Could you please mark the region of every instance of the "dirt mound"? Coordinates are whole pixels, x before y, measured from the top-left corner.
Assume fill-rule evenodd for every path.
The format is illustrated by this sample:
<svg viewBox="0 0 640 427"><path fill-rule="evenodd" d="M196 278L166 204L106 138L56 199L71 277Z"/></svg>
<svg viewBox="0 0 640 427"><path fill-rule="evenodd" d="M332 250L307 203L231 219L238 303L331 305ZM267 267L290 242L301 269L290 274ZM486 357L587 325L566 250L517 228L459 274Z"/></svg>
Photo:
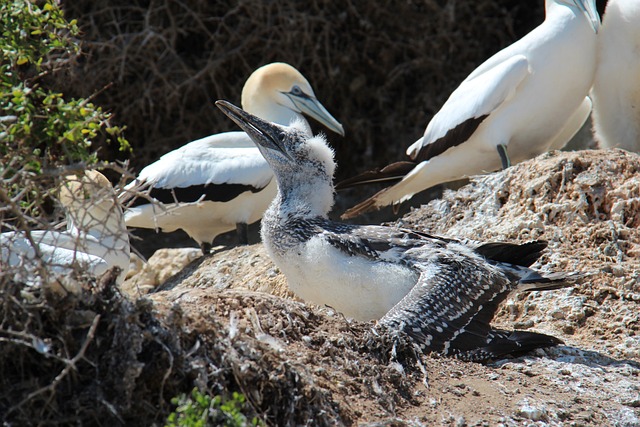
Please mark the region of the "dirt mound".
<svg viewBox="0 0 640 427"><path fill-rule="evenodd" d="M533 329L563 338L566 345L484 365L416 354L404 336L387 336L372 324L348 320L328 307L314 307L295 300L284 287L285 280L259 245L228 249L194 261L147 296L131 302L105 282L89 285L82 296L25 295L17 285L1 285L0 414L8 424L93 424L160 425L173 407L169 399L196 386L211 395L240 391L246 395L250 411L269 425L383 425L406 426L457 425L640 425L639 283L637 212L639 156L619 151L595 151L546 155L503 172L476 179L471 184L413 211L399 224L444 234L496 240L548 239L551 246L537 267L548 270L566 269L595 272L574 289L514 296L503 306L496 321L507 328ZM177 267L166 261L158 263L172 269L152 277L165 277Z"/></svg>

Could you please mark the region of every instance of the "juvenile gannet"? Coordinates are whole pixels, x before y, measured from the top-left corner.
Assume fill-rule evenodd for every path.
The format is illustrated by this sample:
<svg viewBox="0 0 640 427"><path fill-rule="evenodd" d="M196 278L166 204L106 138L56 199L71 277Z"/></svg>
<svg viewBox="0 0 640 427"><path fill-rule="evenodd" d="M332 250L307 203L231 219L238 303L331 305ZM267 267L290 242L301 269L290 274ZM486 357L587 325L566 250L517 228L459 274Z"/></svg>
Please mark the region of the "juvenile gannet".
<svg viewBox="0 0 640 427"><path fill-rule="evenodd" d="M63 231L42 230L10 232L0 234L0 247L3 270L12 272L16 274L15 280L29 285L39 285L56 282L65 285L71 284L78 273L98 277L116 265L121 271L116 281L119 285L124 279L129 267L130 246L122 210L110 182L99 171L85 171L83 177L68 176L59 193L59 199L66 211L67 219L67 229Z"/></svg>
<svg viewBox="0 0 640 427"><path fill-rule="evenodd" d="M287 127L264 121L224 101L217 101L219 108L250 135L275 173L279 191L263 217L261 227L262 240L274 262L285 275L291 289L303 299L318 304L327 304L346 315L359 320L379 319L379 323L393 330L403 330L426 350L478 361L556 344L561 341L553 337L532 332L496 330L489 325L499 305L510 292L557 289L568 285L575 276L558 273L543 275L529 268L540 256L547 242L516 244L461 241L393 227L352 225L329 221L327 214L333 205L333 153L322 136L310 136L299 122Z"/></svg>
<svg viewBox="0 0 640 427"><path fill-rule="evenodd" d="M593 117L594 136L602 148L618 147L631 151L640 152L640 0L609 0L603 19L603 24L598 36L598 66L591 94L594 102Z"/></svg>
<svg viewBox="0 0 640 427"><path fill-rule="evenodd" d="M520 40L492 56L468 76L453 93L427 126L424 136L409 147L407 153L413 163L402 162L382 170L367 172L338 184L338 189L371 182L388 181L397 183L346 211L342 218L354 217L368 211L407 200L417 193L438 184L492 171L534 157L551 149L562 148L579 129L589 116L591 103L587 96L595 74L596 36L600 23L594 0L546 0L546 18L544 22Z"/></svg>
<svg viewBox="0 0 640 427"><path fill-rule="evenodd" d="M151 188L149 196L158 201L161 205L150 203L146 199L138 198L136 202L143 204L126 209L125 218L127 226L157 229L167 232L182 229L199 244L204 254L209 252L214 238L218 235L237 228L240 242L247 244L247 225L260 219L276 193L276 187L271 170L249 137L243 132L227 132L209 136L192 142L163 156L159 160L143 169L128 189L147 186ZM344 135L343 127L316 98L313 89L305 77L292 66L282 63L272 63L257 69L247 80L242 91L242 105L249 111L267 120L286 125L295 120L302 120L306 132L311 133L311 128L302 114L308 115L335 132Z"/></svg>

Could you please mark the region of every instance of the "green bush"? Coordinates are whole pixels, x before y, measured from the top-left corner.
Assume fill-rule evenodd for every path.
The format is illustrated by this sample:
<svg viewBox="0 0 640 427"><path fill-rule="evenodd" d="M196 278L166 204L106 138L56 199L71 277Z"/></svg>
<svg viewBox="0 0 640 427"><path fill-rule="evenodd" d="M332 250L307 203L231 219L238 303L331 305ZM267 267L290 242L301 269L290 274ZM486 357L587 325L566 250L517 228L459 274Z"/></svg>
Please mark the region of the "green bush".
<svg viewBox="0 0 640 427"><path fill-rule="evenodd" d="M55 1L8 0L0 4L0 17L2 61L0 67L0 199L6 205L19 206L33 216L39 214L39 199L50 184L46 181L74 168L81 169L98 162L96 141L116 142L121 150L129 150L129 145L123 134L123 129L109 124L110 114L92 103L90 99L68 99L62 94L47 88L47 80L57 73L63 73L69 68L80 51L75 37L79 33L76 21L66 21L63 13Z"/></svg>
<svg viewBox="0 0 640 427"><path fill-rule="evenodd" d="M213 426L236 427L255 426L260 425L258 418L254 417L250 420L244 413L246 410L246 399L244 395L234 392L230 398L223 398L219 395L214 397L200 393L197 388L194 388L190 396L183 394L172 399L172 403L177 405L175 412L171 413L167 420L166 427L198 427Z"/></svg>

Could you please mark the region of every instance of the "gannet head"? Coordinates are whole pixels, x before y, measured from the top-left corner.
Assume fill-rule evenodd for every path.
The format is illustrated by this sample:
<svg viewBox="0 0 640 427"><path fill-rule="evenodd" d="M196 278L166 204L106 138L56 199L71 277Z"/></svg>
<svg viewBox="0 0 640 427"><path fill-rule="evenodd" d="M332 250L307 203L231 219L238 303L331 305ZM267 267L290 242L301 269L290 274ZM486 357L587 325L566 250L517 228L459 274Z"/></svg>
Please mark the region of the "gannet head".
<svg viewBox="0 0 640 427"><path fill-rule="evenodd" d="M291 118L295 118L297 114L304 114L316 120L331 130L339 134L344 135L343 127L326 109L316 98L313 90L307 79L296 69L287 63L272 63L263 66L254 71L243 86L241 102L244 109L249 112L267 120L283 124L290 124ZM288 110L288 118L281 117L277 111L277 105Z"/></svg>
<svg viewBox="0 0 640 427"><path fill-rule="evenodd" d="M117 201L117 197L111 184L105 176L98 171L88 170L81 176L72 175L66 176L59 192L59 200L66 209L70 225L86 232L95 227L112 228L115 224L119 229L122 221L122 210Z"/></svg>
<svg viewBox="0 0 640 427"><path fill-rule="evenodd" d="M303 124L295 121L291 126L285 126L266 121L243 110L226 101L220 100L215 104L244 131L251 137L274 172L278 181L280 191L287 197L288 193L294 193L300 198L308 201L312 212L318 214L326 214L333 204L333 176L335 169L335 163L333 157L333 150L327 145L325 137L321 135L312 136L307 133Z"/></svg>
<svg viewBox="0 0 640 427"><path fill-rule="evenodd" d="M553 5L560 5L567 6L573 9L577 9L578 12L583 14L589 22L596 34L601 26L601 20L596 7L595 0L546 0L546 8L548 12Z"/></svg>

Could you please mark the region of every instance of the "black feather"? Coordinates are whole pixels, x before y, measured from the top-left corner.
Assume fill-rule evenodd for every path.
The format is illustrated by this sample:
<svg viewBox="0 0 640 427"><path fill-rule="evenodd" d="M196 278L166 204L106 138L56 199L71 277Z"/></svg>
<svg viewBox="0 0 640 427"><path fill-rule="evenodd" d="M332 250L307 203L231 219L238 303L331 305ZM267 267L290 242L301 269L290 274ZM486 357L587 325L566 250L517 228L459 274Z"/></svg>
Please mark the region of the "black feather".
<svg viewBox="0 0 640 427"><path fill-rule="evenodd" d="M355 186L378 182L382 182L393 183L398 182L414 169L417 164L415 162L403 161L399 161L388 165L384 167L364 172L353 177L343 180L335 185L335 190L341 190Z"/></svg>
<svg viewBox="0 0 640 427"><path fill-rule="evenodd" d="M529 267L541 256L543 251L548 245L546 241L534 241L522 244L518 244L495 242L485 243L474 250L478 253L489 260L525 267Z"/></svg>
<svg viewBox="0 0 640 427"><path fill-rule="evenodd" d="M555 337L540 333L524 331L512 331L492 330L484 344L475 348L470 348L466 345L463 347L451 347L450 354L464 360L479 362L500 358L508 355L517 356L525 354L536 349L550 347L563 344L561 340ZM459 337L458 343L463 343L465 338L462 333Z"/></svg>
<svg viewBox="0 0 640 427"><path fill-rule="evenodd" d="M416 162L421 162L426 161L443 153L449 149L459 145L468 140L478 127L488 116L488 114L468 119L451 129L442 137L432 142L421 147L415 158L411 158Z"/></svg>
<svg viewBox="0 0 640 427"><path fill-rule="evenodd" d="M195 202L199 200L206 201L226 202L232 200L245 192L250 192L254 193L258 192L264 188L241 184L202 184L187 187L167 188L160 188L152 187L148 193L149 197L157 200L162 203L168 204L177 202L184 203L188 203ZM150 202L144 197L136 197L129 207L141 206Z"/></svg>

